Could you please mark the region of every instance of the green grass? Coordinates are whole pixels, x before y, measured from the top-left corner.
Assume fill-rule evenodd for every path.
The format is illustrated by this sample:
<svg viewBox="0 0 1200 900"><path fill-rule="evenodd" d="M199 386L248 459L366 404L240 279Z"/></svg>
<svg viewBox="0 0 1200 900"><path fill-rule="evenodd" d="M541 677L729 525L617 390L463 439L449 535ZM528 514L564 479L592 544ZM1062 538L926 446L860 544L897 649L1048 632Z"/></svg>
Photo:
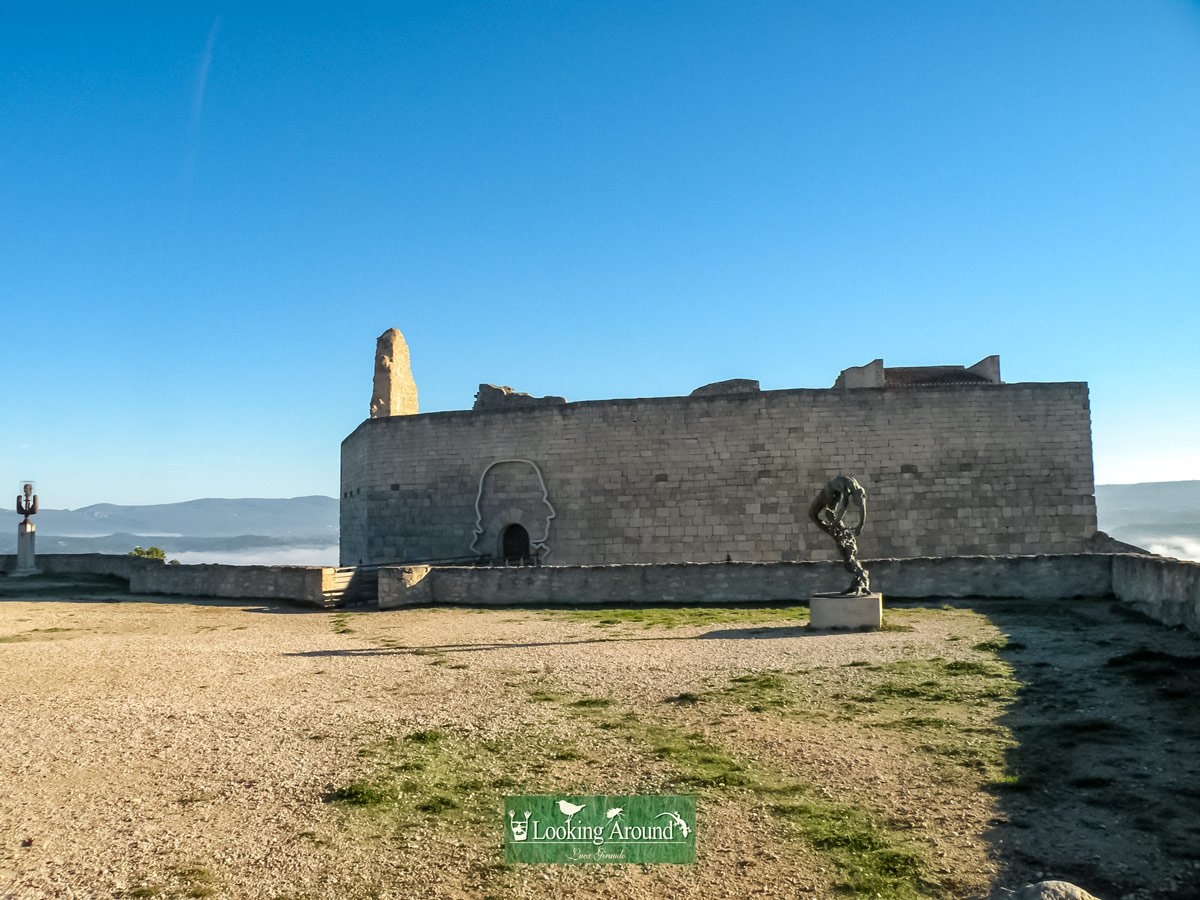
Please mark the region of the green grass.
<svg viewBox="0 0 1200 900"><path fill-rule="evenodd" d="M838 889L855 897L918 898L928 896L930 886L924 884L924 860L916 850L905 846L883 828L872 814L863 809L807 796L801 796L788 802L771 805L771 813L788 821L811 847L820 851L837 865L843 874Z"/></svg>
<svg viewBox="0 0 1200 900"><path fill-rule="evenodd" d="M382 834L448 822L467 822L472 833L483 834L494 822L504 794L552 791L558 783L557 768L584 758L568 742L525 734L502 740L479 740L432 728L374 741L359 750L359 757L370 762L360 776L327 792L324 801L342 806L354 819Z"/></svg>
<svg viewBox="0 0 1200 900"><path fill-rule="evenodd" d="M328 793L325 798L328 802L337 802L360 807L377 807L396 802L396 793L393 785L386 783L362 781L354 781Z"/></svg>
<svg viewBox="0 0 1200 900"><path fill-rule="evenodd" d="M866 690L842 695L844 699L860 702L877 702L901 699L930 703L946 703L1009 702L1015 697L1016 683L1011 676L1011 667L999 661L948 660L936 657L929 659L903 660L885 664L865 667L866 671L881 675Z"/></svg>
<svg viewBox="0 0 1200 900"><path fill-rule="evenodd" d="M174 874L183 884L184 896L191 898L203 898L217 895L216 879L212 872L205 867L196 865L174 868Z"/></svg>
<svg viewBox="0 0 1200 900"><path fill-rule="evenodd" d="M926 879L926 864L919 850L901 836L887 829L873 812L853 804L821 798L813 786L783 778L720 747L699 732L684 730L665 722L653 721L628 711L565 700L562 707L583 722L615 735L632 748L665 762L671 771L661 789L721 796L764 807L784 836L805 842L830 860L837 869L836 887L841 894L857 897L884 897L905 900L944 896L944 892ZM780 688L781 673L771 672L742 676L735 682L744 689L773 691Z"/></svg>
<svg viewBox="0 0 1200 900"><path fill-rule="evenodd" d="M331 617L331 625L332 629L335 634L349 634L355 630L350 627L350 614L344 612L334 613Z"/></svg>
<svg viewBox="0 0 1200 900"><path fill-rule="evenodd" d="M947 766L977 773L984 781L1000 779L1004 772L1006 750L1015 744L1008 730L995 723L1014 700L1018 686L1010 666L994 657L978 660L948 660L941 658L906 660L860 668L865 677L848 689L832 695L840 703L843 716L864 726L905 732L907 745Z"/></svg>
<svg viewBox="0 0 1200 900"><path fill-rule="evenodd" d="M997 652L1006 648L1008 644L1007 638L999 638L981 642L973 646L973 649L980 652Z"/></svg>
<svg viewBox="0 0 1200 900"><path fill-rule="evenodd" d="M404 739L410 743L419 744L434 744L447 738L447 733L436 730L422 730L410 734Z"/></svg>
<svg viewBox="0 0 1200 900"><path fill-rule="evenodd" d="M747 710L753 712L788 709L794 706L800 696L794 679L776 670L767 670L760 672L734 677L724 692L727 697Z"/></svg>
<svg viewBox="0 0 1200 900"><path fill-rule="evenodd" d="M765 670L733 677L725 686L694 695L691 702L712 704L716 710L783 716L800 716L810 723L841 720L865 728L904 732L904 745L930 757L940 765L976 773L985 781L999 778L1004 771L1006 750L1015 744L1008 730L995 723L1016 696L1017 683L1008 664L995 657L994 653L981 659L907 659L878 665L856 660L830 672Z"/></svg>
<svg viewBox="0 0 1200 900"><path fill-rule="evenodd" d="M674 606L626 608L622 607L594 607L563 610L542 610L539 614L590 623L598 627L629 626L640 626L644 628L670 628L719 624L756 624L784 622L800 624L809 620L808 606L752 606L728 606L696 607Z"/></svg>

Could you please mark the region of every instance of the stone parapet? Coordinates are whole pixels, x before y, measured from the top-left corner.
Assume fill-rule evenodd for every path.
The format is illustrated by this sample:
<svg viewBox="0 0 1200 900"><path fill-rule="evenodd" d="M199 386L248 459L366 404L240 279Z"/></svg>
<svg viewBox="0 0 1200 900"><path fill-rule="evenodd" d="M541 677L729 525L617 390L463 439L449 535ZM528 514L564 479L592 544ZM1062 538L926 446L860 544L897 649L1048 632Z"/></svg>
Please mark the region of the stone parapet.
<svg viewBox="0 0 1200 900"><path fill-rule="evenodd" d="M379 604L381 608L439 605L492 606L563 606L609 604L654 605L721 605L741 603L806 602L813 593L844 589L847 574L840 563L822 562L732 563L511 567L382 567L379 571ZM1062 555L864 560L874 586L889 599L989 597L1055 599L1111 596L1111 556L1098 554L1067 554Z"/></svg>

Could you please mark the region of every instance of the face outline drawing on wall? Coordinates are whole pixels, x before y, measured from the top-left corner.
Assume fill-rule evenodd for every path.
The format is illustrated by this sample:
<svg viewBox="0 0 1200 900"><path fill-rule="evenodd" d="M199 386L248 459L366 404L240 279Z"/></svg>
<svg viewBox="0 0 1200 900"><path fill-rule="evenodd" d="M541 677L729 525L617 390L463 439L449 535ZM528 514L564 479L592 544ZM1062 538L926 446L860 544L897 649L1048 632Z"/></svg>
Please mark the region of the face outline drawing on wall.
<svg viewBox="0 0 1200 900"><path fill-rule="evenodd" d="M528 532L530 555L543 562L551 552L548 542L552 521L556 516L542 472L536 463L527 459L509 458L491 461L481 472L475 505L476 520L470 550L478 556L502 556L500 545L504 531L512 525L519 525ZM507 488L497 482L506 474L509 482Z"/></svg>

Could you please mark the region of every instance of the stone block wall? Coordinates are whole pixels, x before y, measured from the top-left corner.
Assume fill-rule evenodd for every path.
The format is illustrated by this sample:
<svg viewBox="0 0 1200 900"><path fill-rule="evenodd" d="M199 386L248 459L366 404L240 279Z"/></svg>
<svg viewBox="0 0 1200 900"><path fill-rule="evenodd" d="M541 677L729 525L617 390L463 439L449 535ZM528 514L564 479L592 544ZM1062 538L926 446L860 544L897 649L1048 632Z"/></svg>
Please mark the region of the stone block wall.
<svg viewBox="0 0 1200 900"><path fill-rule="evenodd" d="M1149 617L1171 626L1181 626L1195 633L1200 633L1200 563L1183 561L1167 558L1130 554L1121 554L1112 557L1112 592L1116 597Z"/></svg>
<svg viewBox="0 0 1200 900"><path fill-rule="evenodd" d="M614 604L648 605L679 604L703 606L751 602L806 602L814 591L843 590L849 579L839 562L783 562L779 563L688 564L539 567L384 567L379 570L379 605L382 609L437 605L512 606ZM1103 597L1111 595L1110 556L1098 554L1007 557L972 557L866 560L874 587L891 599L994 597L1057 600L1081 597Z"/></svg>
<svg viewBox="0 0 1200 900"><path fill-rule="evenodd" d="M72 554L50 553L36 555L36 567L42 573L48 575L100 575L117 577L129 581L137 573L162 567L164 563L160 560L151 560L125 555L90 553ZM17 555L2 555L0 559L0 572L12 572L16 567Z"/></svg>
<svg viewBox="0 0 1200 900"><path fill-rule="evenodd" d="M236 599L282 600L315 607L328 606L324 592L333 570L325 567L201 564L189 565L160 565L135 571L130 580L130 592L137 594L159 594Z"/></svg>
<svg viewBox="0 0 1200 900"><path fill-rule="evenodd" d="M446 412L365 420L342 444L341 559L343 565L419 562L470 557L472 542L491 555L506 520L540 528L551 506L547 562L555 565L684 562L819 560L837 558L830 540L807 521L807 508L818 489L839 472L857 477L870 494L870 520L860 544L866 558L1081 552L1096 529L1088 390L1084 383L950 385L906 389L792 390L747 394L599 401L518 410ZM481 476L500 459L533 462L547 487L545 501L533 487L517 498L511 490L480 496ZM534 485L536 478L507 480Z"/></svg>
<svg viewBox="0 0 1200 900"><path fill-rule="evenodd" d="M245 566L214 564L168 565L161 561L111 554L39 554L36 560L39 571L45 575L108 575L128 580L130 592L136 594L155 594L243 600L280 600L320 608L332 606L337 602L336 570L330 567L272 566ZM12 572L16 566L16 555L0 555L0 572Z"/></svg>

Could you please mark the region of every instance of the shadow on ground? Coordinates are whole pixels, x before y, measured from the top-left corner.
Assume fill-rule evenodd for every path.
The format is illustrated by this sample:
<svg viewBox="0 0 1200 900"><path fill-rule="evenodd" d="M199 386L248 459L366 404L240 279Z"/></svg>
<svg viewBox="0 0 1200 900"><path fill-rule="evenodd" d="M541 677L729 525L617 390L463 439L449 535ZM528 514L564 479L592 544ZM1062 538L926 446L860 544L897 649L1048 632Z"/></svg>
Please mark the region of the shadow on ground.
<svg viewBox="0 0 1200 900"><path fill-rule="evenodd" d="M988 617L1008 638L999 655L1012 665L1021 689L1002 721L1017 741L1007 754L1007 777L993 785L998 813L986 835L1001 869L998 884L1014 885L1055 878L1072 882L1107 900L1130 897L1183 899L1200 897L1200 641L1185 633L1174 632L1110 601L968 600L954 603Z"/></svg>

